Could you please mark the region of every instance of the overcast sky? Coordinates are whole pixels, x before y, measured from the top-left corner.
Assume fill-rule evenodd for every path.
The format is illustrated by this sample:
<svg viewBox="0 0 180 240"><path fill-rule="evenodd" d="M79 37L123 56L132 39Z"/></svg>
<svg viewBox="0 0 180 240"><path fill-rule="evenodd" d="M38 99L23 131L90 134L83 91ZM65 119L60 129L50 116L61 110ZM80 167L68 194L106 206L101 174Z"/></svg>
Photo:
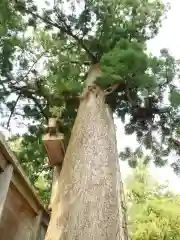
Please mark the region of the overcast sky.
<svg viewBox="0 0 180 240"><path fill-rule="evenodd" d="M180 58L180 31L179 27L180 21L180 0L170 0L171 8L171 9L168 13L167 18L168 19L164 20L163 25L157 37L152 40L148 43L149 50L155 55L159 55L159 53L160 49L164 48L168 48L170 50L171 54L175 56L176 58ZM172 170L167 167L162 169L158 169L153 167L151 170L152 173L155 178L162 182L169 180L170 188L174 190L175 191L180 193L180 178L176 177ZM135 144L135 140L133 137L127 136L124 135L124 130L119 120L117 122L116 120L117 127L117 131L118 149L121 149L129 143L131 143L131 147ZM129 171L129 168L122 163L121 164L121 172L125 178ZM12 128L14 133L17 133L21 131L16 125L16 121L12 121ZM36 0L41 7L43 7L45 1L43 0ZM4 130L0 128L4 134L8 135L7 134ZM164 0L164 3L168 1Z"/></svg>

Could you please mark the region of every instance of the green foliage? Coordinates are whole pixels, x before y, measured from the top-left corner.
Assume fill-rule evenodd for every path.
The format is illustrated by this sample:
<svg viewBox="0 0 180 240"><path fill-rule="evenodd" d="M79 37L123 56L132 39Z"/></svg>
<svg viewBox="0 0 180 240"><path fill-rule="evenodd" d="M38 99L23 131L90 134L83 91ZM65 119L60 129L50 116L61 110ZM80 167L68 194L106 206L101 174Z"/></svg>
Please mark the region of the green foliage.
<svg viewBox="0 0 180 240"><path fill-rule="evenodd" d="M145 165L140 164L131 177L127 179L128 208L129 220L129 228L132 240L152 240L150 239L167 240L172 239L174 240L179 239L180 233L179 225L180 223L180 214L179 210L180 204L180 200L179 195L174 194L168 190L167 186L160 185L152 180Z"/></svg>
<svg viewBox="0 0 180 240"><path fill-rule="evenodd" d="M170 100L173 107L179 107L180 105L180 90L176 89L174 91L173 89L170 96Z"/></svg>
<svg viewBox="0 0 180 240"><path fill-rule="evenodd" d="M26 134L22 137L18 136L18 135L13 137L9 142L10 145L12 149L15 153L21 165L25 171L31 182L35 187L42 200L43 200L45 204L48 204L50 197L51 192L52 172L51 168L49 167L49 163L46 155L44 149L42 141L42 132L39 133L39 137L35 135L36 133L36 127L32 128L31 126L31 130L30 134Z"/></svg>
<svg viewBox="0 0 180 240"><path fill-rule="evenodd" d="M35 184L42 171L48 172L45 163L47 159L41 138L49 117L56 116L60 118L59 125L59 130L65 134L67 144L68 142L79 104L79 97L81 93L89 66L99 62L104 74L103 78L97 79L97 83L104 89L119 83L119 88L107 97L106 101L115 113L124 121L128 118L125 128L127 135L136 134L140 146L133 152L131 148L124 155L130 166L135 168L136 162L134 157L141 156L145 148L152 152L151 159L148 155L146 161L153 160L155 164L162 166L166 164L168 156L172 149L178 150L169 141L179 125L179 92L174 79L179 77L179 64L164 48L158 58L147 53L146 41L156 36L167 8L160 0L115 0L67 1L65 8L63 1L59 0L54 6L48 5L43 9L30 0L17 0L12 3L4 0L0 4L0 29L2 50L0 54L0 107L2 124L9 127L11 120L16 118L22 123L27 122L27 132L23 135L20 150L18 154L21 163L27 171L31 181ZM152 96L152 114L144 119L137 117L137 110L144 106L146 97L145 91ZM164 105L164 92L167 92L170 102L167 110ZM176 162L172 165L177 171L178 167ZM149 111L148 107L144 107Z"/></svg>
<svg viewBox="0 0 180 240"><path fill-rule="evenodd" d="M148 66L151 61L143 50L143 48L142 43L138 43L137 41L131 42L130 41L126 39L122 39L119 43L117 43L114 49L106 54L104 54L101 60L102 66L102 70L110 76L111 76L115 75L120 77L122 81L126 81L131 85L134 87L144 88L149 87L154 85L154 81L153 77L146 73L148 69Z"/></svg>
<svg viewBox="0 0 180 240"><path fill-rule="evenodd" d="M0 63L0 72L2 76L4 76L12 70L12 61L14 57L15 50L16 50L24 45L21 44L20 38L17 34L24 31L24 26L22 20L22 16L18 13L15 11L14 6L13 4L10 4L6 1L2 0L0 4L0 44L1 48Z"/></svg>

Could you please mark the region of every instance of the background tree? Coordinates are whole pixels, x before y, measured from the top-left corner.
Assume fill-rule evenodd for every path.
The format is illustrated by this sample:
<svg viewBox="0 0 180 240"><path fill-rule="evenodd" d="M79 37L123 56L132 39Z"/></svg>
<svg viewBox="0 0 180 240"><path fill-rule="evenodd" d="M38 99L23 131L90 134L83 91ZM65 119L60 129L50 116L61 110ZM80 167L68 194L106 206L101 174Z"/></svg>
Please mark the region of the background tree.
<svg viewBox="0 0 180 240"><path fill-rule="evenodd" d="M129 218L129 227L131 236L133 240L141 240L160 239L158 240L175 239L173 240L179 239L180 231L179 232L180 214L179 210L180 204L180 200L179 195L174 194L169 190L168 185L161 185L151 178L147 167L141 161L138 166L136 170L134 170L130 177L127 178L127 195L129 210L128 214Z"/></svg>
<svg viewBox="0 0 180 240"><path fill-rule="evenodd" d="M35 138L34 141L27 141L33 136L28 136L24 135L23 137L19 136L12 137L9 143L12 150L18 157L18 159L21 165L24 169L29 178L29 179L34 186L38 192L39 196L40 196L44 203L48 207L51 194L52 174L52 173L51 169L49 165L49 161L44 151L43 145L41 142L38 146Z"/></svg>

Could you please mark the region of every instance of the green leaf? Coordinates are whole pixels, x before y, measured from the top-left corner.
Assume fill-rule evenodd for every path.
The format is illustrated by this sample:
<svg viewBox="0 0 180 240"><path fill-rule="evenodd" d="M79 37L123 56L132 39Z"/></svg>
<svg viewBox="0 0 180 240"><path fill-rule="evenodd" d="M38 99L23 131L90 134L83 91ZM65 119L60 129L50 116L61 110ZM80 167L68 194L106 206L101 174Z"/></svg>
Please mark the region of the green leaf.
<svg viewBox="0 0 180 240"><path fill-rule="evenodd" d="M172 106L176 108L180 106L180 90L176 90L176 89L172 91L170 97L170 101L172 105Z"/></svg>

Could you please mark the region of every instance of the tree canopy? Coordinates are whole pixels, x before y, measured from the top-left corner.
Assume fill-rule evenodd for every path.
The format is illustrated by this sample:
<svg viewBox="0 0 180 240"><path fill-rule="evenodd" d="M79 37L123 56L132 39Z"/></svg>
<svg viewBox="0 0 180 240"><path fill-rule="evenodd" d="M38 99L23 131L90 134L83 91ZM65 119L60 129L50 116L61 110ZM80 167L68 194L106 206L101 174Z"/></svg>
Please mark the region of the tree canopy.
<svg viewBox="0 0 180 240"><path fill-rule="evenodd" d="M111 1L103 0L67 1L58 0L53 2L46 2L46 6L43 8L31 0L19 0L8 2L4 0L1 4L0 11L1 15L0 24L1 43L0 64L0 102L2 122L4 126L10 127L12 118L16 118L19 123L27 124L28 130L22 137L21 149L18 153L19 160L26 168L33 183L43 169L47 169L47 159L41 139L45 131L48 118L55 115L59 120L59 130L65 134L67 145L76 114L87 71L91 65L98 64L103 72L103 76L97 79L96 84L100 86L107 94L106 100L113 111L125 124L126 135L136 134L139 145L133 153L132 148L126 148L124 152L120 154L120 158L128 160L131 167L136 166L136 156L141 156L145 149L147 153L146 162L152 160L157 166L164 166L168 161L169 154L173 149L179 153L179 146L172 140L179 134L180 118L179 107L180 103L179 84L179 62L171 56L167 49L162 49L158 58L154 56L147 50L147 42L157 35L168 8L159 0L115 0ZM171 163L176 172L180 171L179 160ZM12 141L20 137L15 136Z"/></svg>

